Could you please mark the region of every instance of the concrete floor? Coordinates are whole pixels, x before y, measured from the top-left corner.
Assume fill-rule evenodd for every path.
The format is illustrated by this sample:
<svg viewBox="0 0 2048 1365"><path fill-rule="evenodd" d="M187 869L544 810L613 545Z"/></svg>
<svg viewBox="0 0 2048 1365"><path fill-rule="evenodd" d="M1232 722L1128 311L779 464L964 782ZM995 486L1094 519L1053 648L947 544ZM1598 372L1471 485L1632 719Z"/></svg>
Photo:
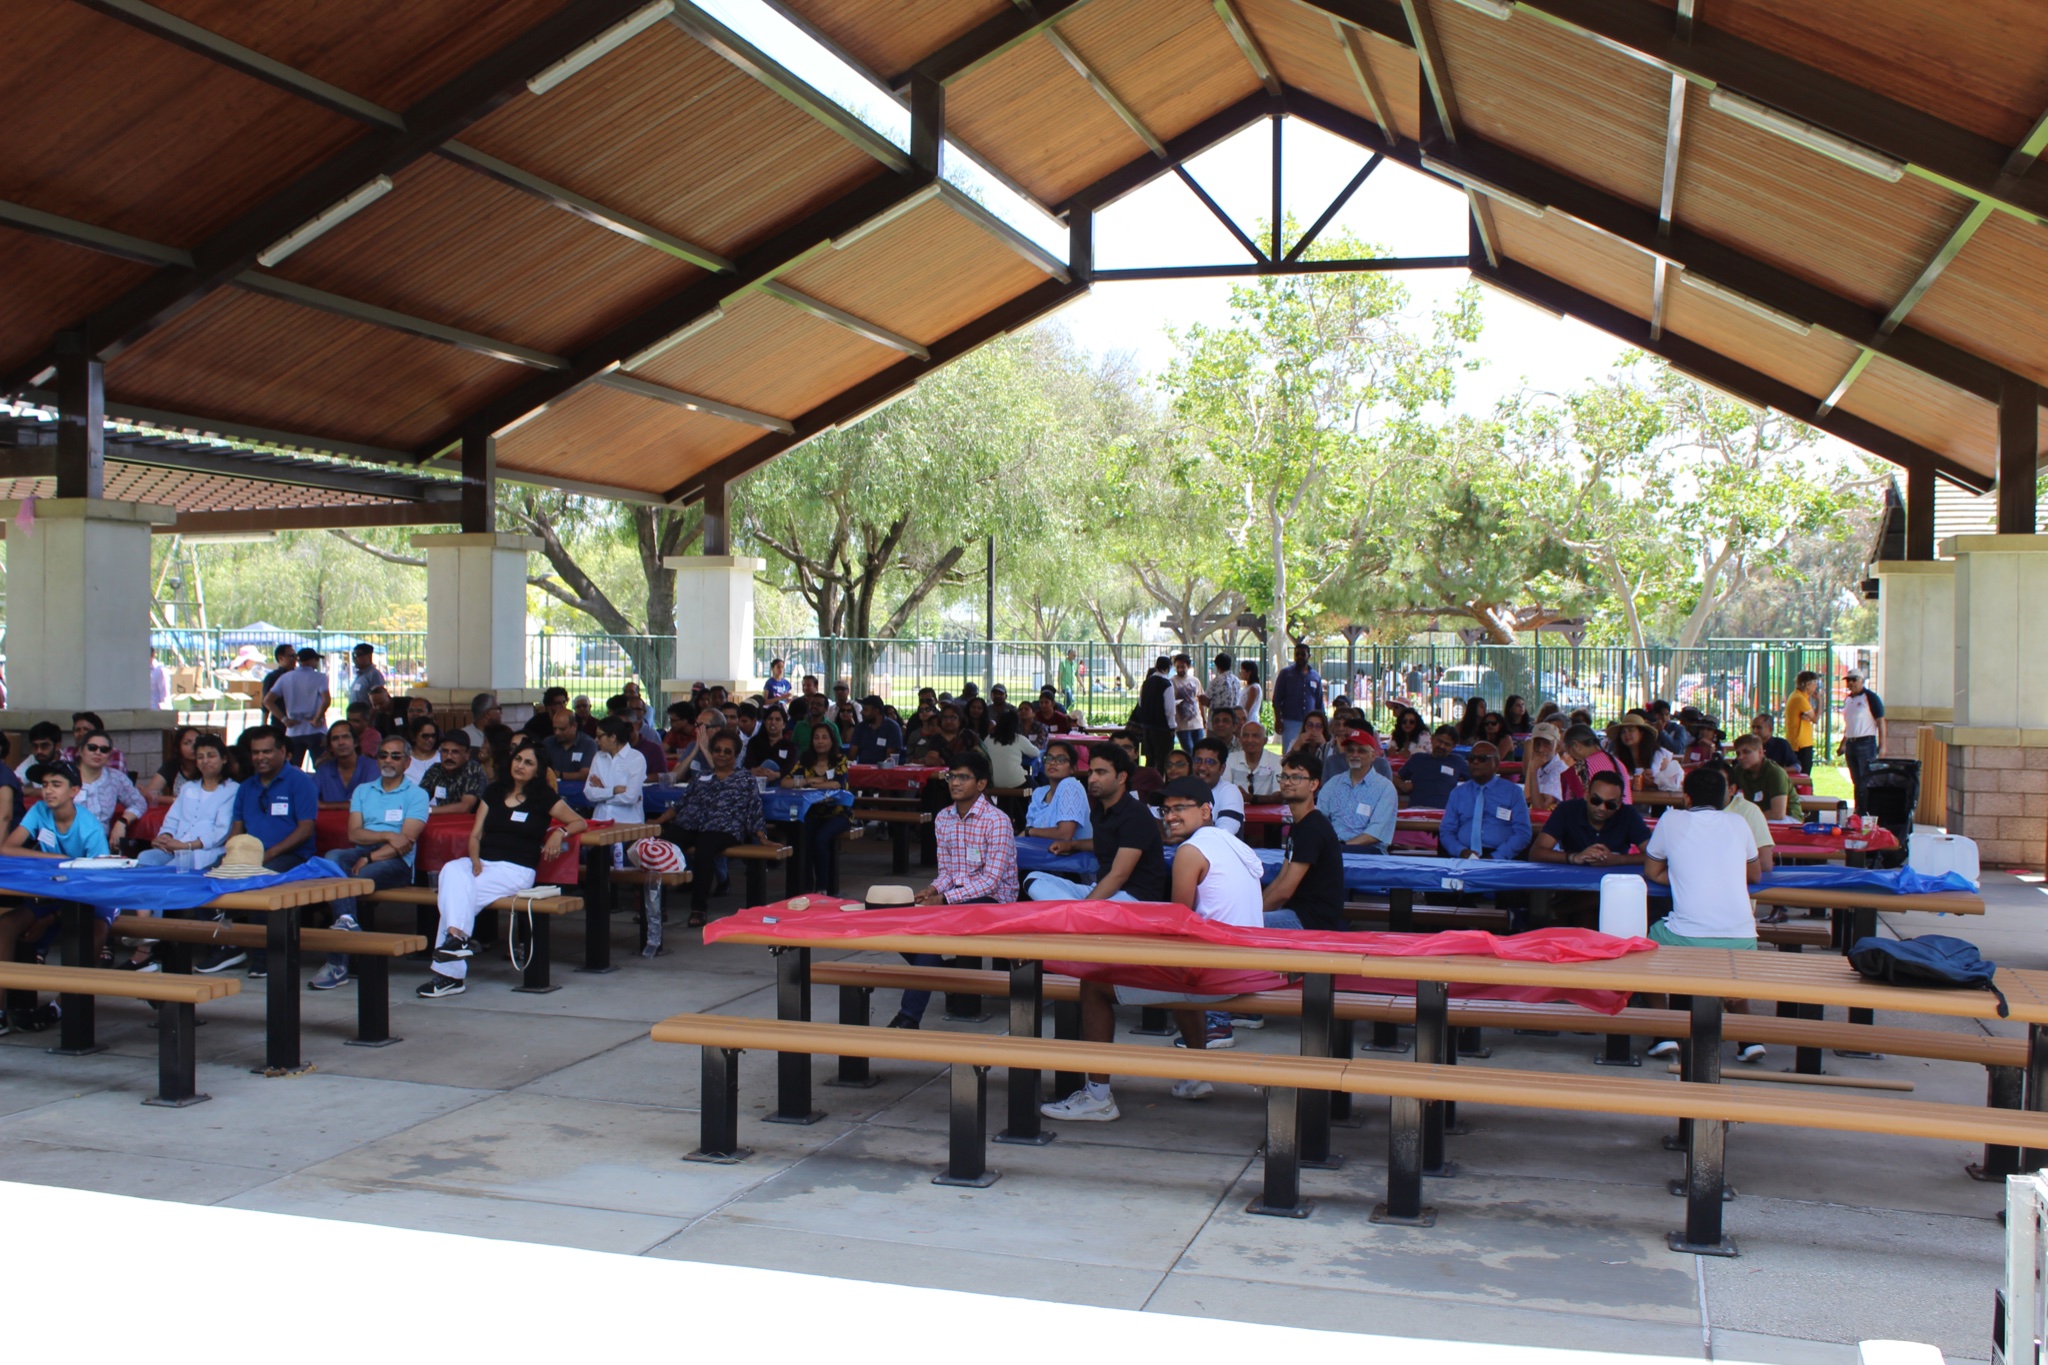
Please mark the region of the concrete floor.
<svg viewBox="0 0 2048 1365"><path fill-rule="evenodd" d="M671 954L651 964L627 955L632 928L616 921L617 974L590 978L573 972L574 934L558 934L558 993L520 996L502 959L477 967L466 996L427 1004L410 995L424 968L407 962L394 971L394 1048L350 1049L355 987L305 999L305 1074L262 1079L262 986L205 1009L198 1040L205 1104L174 1112L138 1104L154 1087L154 1038L144 1006L101 1002L101 1055L53 1058L48 1034L0 1038L0 1179L624 1252L1045 1299L1361 1332L1768 1362L1853 1362L1855 1340L1891 1337L1934 1342L1952 1359L1986 1359L1994 1288L2002 1275L2001 1190L1961 1174L1977 1153L1961 1145L1744 1127L1731 1134L1728 1230L1743 1252L1736 1260L1676 1256L1663 1247L1683 1208L1662 1189L1683 1163L1659 1145L1669 1123L1460 1106L1467 1132L1450 1140L1459 1176L1428 1185L1440 1221L1427 1231L1373 1226L1365 1219L1383 1184L1385 1105L1366 1104L1364 1127L1336 1130L1343 1168L1303 1173L1317 1212L1302 1223L1245 1214L1260 1177L1261 1101L1245 1088L1194 1105L1169 1098L1166 1082L1119 1081L1119 1123L1069 1126L1046 1148L992 1147L1001 1181L980 1192L931 1185L945 1154L943 1069L879 1062L873 1090L816 1089L827 1118L809 1128L741 1121L753 1158L734 1167L684 1163L696 1139L697 1054L648 1041L649 1024L676 1011L773 1013L768 954L754 947L705 948L676 924ZM1891 916L1889 931L1962 933L2006 965L2048 968L2042 887L1992 873L1982 922ZM1831 1072L1911 1078L1919 1098L1982 1103L1983 1071L1957 1063L1827 1059ZM1597 1040L1490 1034L1493 1066L1588 1069ZM742 1108L757 1116L772 1105L773 1065L752 1054L742 1070ZM882 851L855 846L846 880L850 892L886 877ZM1288 1022L1239 1035L1240 1048L1293 1052L1298 1036Z"/></svg>

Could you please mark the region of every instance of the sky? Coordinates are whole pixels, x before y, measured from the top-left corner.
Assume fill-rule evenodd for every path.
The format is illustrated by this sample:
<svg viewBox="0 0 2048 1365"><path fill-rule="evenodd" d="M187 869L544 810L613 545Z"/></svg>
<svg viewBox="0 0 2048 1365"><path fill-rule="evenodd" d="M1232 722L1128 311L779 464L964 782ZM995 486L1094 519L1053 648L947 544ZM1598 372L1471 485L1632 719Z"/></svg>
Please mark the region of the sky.
<svg viewBox="0 0 2048 1365"><path fill-rule="evenodd" d="M1461 377L1457 409L1478 414L1523 385L1559 392L1592 383L1609 372L1623 345L1575 320L1560 320L1494 290L1481 294L1485 329L1470 355L1481 367ZM1174 351L1167 329L1229 324L1229 280L1098 282L1089 296L1059 312L1058 322L1099 358L1127 352L1150 374L1161 373ZM1244 263L1247 253L1177 178L1166 174L1096 216L1097 267ZM1467 249L1466 201L1461 193L1393 162L1383 162L1325 231L1348 231L1394 255L1463 255ZM821 92L907 148L908 115L867 81L759 0L698 0L701 6ZM1367 159L1368 151L1300 121L1287 120L1283 134L1284 210L1302 224L1312 223ZM1270 210L1271 131L1263 121L1187 163L1188 171L1248 234ZM1064 260L1067 231L956 153L947 157L946 176L969 190L999 216ZM1467 271L1404 272L1418 324L1466 283Z"/></svg>

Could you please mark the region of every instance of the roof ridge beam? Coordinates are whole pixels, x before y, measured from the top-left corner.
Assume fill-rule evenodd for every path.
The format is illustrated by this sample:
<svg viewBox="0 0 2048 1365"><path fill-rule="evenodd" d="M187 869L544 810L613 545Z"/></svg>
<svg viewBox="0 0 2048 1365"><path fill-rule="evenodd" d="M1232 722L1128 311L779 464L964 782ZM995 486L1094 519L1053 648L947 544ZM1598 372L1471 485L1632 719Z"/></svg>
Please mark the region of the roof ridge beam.
<svg viewBox="0 0 2048 1365"><path fill-rule="evenodd" d="M1659 235L1656 214L1468 133L1455 147L1430 147L1425 167L1422 147L1405 141L1387 155L1465 188L1501 191L1535 207L1556 211L1590 228L1800 320L1863 346L1877 340L1883 353L1942 382L1993 402L2005 370L1994 362L1922 332L1903 326L1886 339L1877 336L1879 317L1861 305L1676 223L1667 238ZM1379 138L1377 126L1361 116L1290 88L1290 108L1298 115L1366 148Z"/></svg>
<svg viewBox="0 0 2048 1365"><path fill-rule="evenodd" d="M67 329L82 331L92 353L106 361L255 265L258 254L375 179L407 167L517 95L535 72L567 55L643 7L642 0L579 0L520 34L402 111L405 128L366 133L234 219L194 250L192 268L165 268ZM23 367L29 376L39 372L47 361L40 356ZM0 390L18 386L19 378L0 382Z"/></svg>
<svg viewBox="0 0 2048 1365"><path fill-rule="evenodd" d="M999 336L1020 329L1089 291L1086 282L1049 279L931 344L929 362L909 357L828 400L794 420L792 433L762 437L670 489L664 500L673 505L696 500L706 485L729 483L791 449L835 427L855 421L878 406L905 394L924 376Z"/></svg>
<svg viewBox="0 0 2048 1365"><path fill-rule="evenodd" d="M1493 268L1474 262L1474 273L1545 311L1573 317L1664 360L1688 375L1759 406L1775 409L1905 468L1925 460L1946 480L1978 493L1990 489L1992 479L1870 421L1837 411L1815 421L1804 417L1814 400L1801 390L1692 341L1670 333L1652 339L1645 320L1517 261L1507 260Z"/></svg>
<svg viewBox="0 0 2048 1365"><path fill-rule="evenodd" d="M1164 142L1164 157L1148 153L1112 171L1053 206L1056 214L1064 218L1076 210L1098 211L1262 119L1289 111L1285 99L1260 90Z"/></svg>

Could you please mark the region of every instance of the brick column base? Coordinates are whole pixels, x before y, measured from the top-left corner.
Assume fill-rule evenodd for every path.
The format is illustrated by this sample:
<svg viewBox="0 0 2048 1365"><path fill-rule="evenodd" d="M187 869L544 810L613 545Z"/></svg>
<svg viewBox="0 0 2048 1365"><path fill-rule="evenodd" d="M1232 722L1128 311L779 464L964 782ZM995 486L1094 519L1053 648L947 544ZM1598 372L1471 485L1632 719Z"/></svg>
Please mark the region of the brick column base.
<svg viewBox="0 0 2048 1365"><path fill-rule="evenodd" d="M1950 743L1948 747L1946 824L1949 832L1971 838L1978 844L1980 859L1985 866L2041 868L2048 853L2048 748Z"/></svg>

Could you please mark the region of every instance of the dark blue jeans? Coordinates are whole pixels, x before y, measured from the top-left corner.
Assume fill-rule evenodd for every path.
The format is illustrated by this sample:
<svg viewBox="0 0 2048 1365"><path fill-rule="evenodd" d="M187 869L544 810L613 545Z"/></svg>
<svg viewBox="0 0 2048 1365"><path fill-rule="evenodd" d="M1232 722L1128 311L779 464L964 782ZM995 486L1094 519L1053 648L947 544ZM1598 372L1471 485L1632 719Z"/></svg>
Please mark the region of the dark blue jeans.
<svg viewBox="0 0 2048 1365"><path fill-rule="evenodd" d="M1874 735L1844 740L1844 755L1855 792L1855 809L1859 814L1865 810L1865 804L1863 790L1871 762L1878 757L1877 739Z"/></svg>
<svg viewBox="0 0 2048 1365"><path fill-rule="evenodd" d="M927 990L905 990L899 1008L899 1014L921 1021L928 1007L932 992ZM903 957L912 966L937 967L943 965L944 960L940 955L924 953L904 953ZM986 897L960 902L954 904L987 904L998 903Z"/></svg>

